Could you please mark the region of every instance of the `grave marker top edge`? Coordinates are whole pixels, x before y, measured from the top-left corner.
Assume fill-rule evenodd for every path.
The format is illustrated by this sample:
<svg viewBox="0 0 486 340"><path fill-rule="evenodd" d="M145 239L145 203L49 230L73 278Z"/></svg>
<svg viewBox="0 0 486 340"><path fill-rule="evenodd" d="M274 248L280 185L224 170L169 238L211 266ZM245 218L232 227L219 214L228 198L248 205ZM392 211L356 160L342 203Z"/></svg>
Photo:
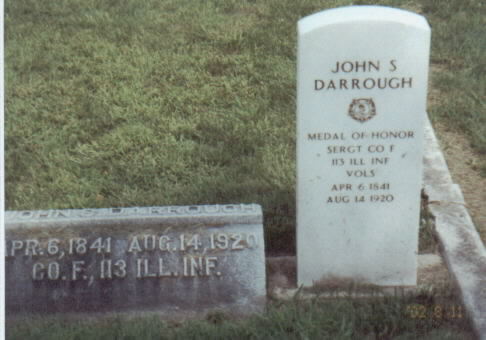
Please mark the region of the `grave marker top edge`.
<svg viewBox="0 0 486 340"><path fill-rule="evenodd" d="M322 11L303 18L298 21L298 29L299 35L303 35L321 27L352 22L364 21L381 22L392 22L414 27L418 29L430 31L430 27L426 19L421 15L405 10L382 6L346 6Z"/></svg>
<svg viewBox="0 0 486 340"><path fill-rule="evenodd" d="M259 224L263 222L261 205L255 204L230 204L220 205L169 206L135 207L111 208L83 209L40 210L32 211L5 211L5 226L6 230L29 227L47 227L66 226L101 225L115 224L120 225L138 223L149 224L170 223L175 224L198 223L221 223L238 224L255 223Z"/></svg>

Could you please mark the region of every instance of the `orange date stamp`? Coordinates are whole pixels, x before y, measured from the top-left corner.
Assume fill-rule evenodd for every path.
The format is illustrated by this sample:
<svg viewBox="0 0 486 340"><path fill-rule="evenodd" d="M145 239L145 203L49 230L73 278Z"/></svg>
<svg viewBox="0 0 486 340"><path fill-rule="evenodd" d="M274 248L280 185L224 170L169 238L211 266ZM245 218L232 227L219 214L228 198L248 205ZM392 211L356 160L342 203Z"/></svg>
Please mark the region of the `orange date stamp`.
<svg viewBox="0 0 486 340"><path fill-rule="evenodd" d="M405 307L405 312L407 316L413 319L437 319L435 320L444 319L450 320L453 319L462 319L465 315L463 306L455 304L448 305L432 304L428 305L424 304L410 304Z"/></svg>

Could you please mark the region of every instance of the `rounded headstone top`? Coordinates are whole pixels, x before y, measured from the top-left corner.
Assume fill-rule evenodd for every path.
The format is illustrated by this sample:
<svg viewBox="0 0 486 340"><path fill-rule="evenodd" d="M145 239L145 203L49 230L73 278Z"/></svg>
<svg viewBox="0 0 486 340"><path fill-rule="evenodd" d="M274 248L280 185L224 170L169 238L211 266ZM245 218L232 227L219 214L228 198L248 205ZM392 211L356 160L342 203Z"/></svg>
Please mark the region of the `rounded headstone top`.
<svg viewBox="0 0 486 340"><path fill-rule="evenodd" d="M299 34L304 34L325 26L355 22L364 22L368 21L377 22L392 22L422 29L429 30L430 28L425 18L418 14L408 11L400 9L382 6L370 6L348 6L325 10L308 16L301 19L298 23Z"/></svg>

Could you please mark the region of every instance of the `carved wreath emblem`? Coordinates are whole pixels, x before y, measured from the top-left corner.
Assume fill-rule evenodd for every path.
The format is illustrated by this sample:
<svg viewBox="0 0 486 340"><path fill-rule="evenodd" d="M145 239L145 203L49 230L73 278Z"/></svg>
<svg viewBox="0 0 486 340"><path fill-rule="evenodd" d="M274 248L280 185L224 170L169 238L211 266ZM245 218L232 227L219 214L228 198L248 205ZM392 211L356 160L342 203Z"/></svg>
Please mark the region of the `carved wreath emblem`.
<svg viewBox="0 0 486 340"><path fill-rule="evenodd" d="M353 99L349 107L348 113L352 118L361 122L368 121L376 115L376 108L372 98L360 98L356 99Z"/></svg>

